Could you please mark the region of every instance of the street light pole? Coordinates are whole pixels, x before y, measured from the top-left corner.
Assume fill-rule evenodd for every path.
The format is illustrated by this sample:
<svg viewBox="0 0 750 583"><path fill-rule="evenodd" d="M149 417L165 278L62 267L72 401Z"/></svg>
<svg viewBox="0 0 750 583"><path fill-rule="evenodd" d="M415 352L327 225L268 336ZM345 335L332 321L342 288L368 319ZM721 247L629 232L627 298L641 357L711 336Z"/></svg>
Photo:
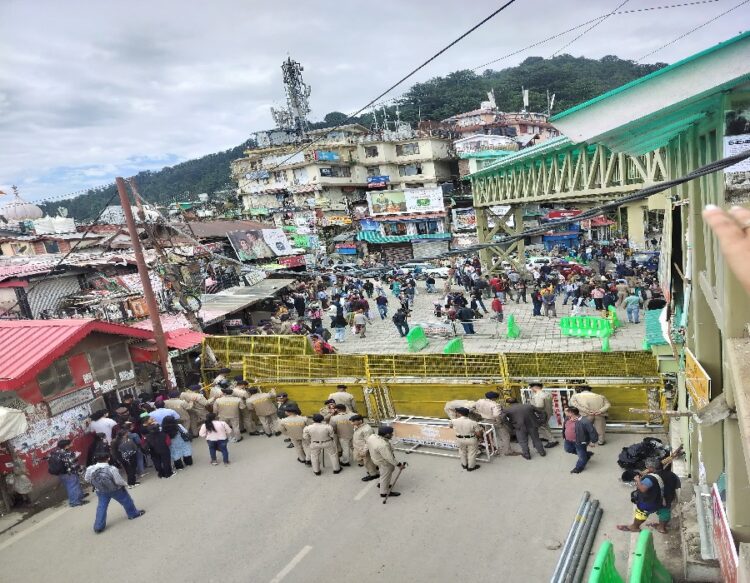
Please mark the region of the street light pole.
<svg viewBox="0 0 750 583"><path fill-rule="evenodd" d="M169 390L171 385L168 362L168 350L160 318L159 308L152 288L148 269L145 260L124 179L117 176L116 183L118 192L132 245L140 278L152 325L164 381L165 388Z"/></svg>

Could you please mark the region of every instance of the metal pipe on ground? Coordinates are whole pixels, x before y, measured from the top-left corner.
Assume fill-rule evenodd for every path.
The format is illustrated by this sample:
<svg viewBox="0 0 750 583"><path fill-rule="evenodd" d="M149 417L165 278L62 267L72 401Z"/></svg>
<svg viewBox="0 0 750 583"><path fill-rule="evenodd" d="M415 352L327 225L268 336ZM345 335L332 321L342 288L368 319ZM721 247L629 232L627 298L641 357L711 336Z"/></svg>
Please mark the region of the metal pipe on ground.
<svg viewBox="0 0 750 583"><path fill-rule="evenodd" d="M582 515L583 510L590 497L590 492L584 490L579 506L577 510L572 524L562 548L559 558L552 576L551 581L555 581L559 573L569 548L572 539L580 525L580 518Z"/></svg>
<svg viewBox="0 0 750 583"><path fill-rule="evenodd" d="M578 524L572 539L568 546L561 565L556 577L552 579L552 583L562 583L565 573L567 573L572 557L573 550L577 544L580 537L581 537L583 524L585 524L590 512L592 501L589 499L585 504L582 513L576 516L576 520Z"/></svg>
<svg viewBox="0 0 750 583"><path fill-rule="evenodd" d="M593 518L599 508L599 500L592 500L589 511L581 528L580 536L570 553L570 562L567 568L559 575L563 583L571 583L574 574L581 557L583 547L587 538L593 522Z"/></svg>
<svg viewBox="0 0 750 583"><path fill-rule="evenodd" d="M594 515L592 523L585 541L580 559L576 568L572 579L572 583L580 583L582 580L586 569L591 551L598 528L603 512L602 508L600 506Z"/></svg>

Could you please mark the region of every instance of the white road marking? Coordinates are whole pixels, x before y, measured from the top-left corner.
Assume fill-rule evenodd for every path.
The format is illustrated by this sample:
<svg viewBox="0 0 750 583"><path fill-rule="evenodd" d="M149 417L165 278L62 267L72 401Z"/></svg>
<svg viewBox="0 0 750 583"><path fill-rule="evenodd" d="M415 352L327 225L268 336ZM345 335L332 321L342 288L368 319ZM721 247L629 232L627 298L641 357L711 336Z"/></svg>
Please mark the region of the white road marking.
<svg viewBox="0 0 750 583"><path fill-rule="evenodd" d="M57 518L70 509L70 507L63 507L44 518L37 523L24 530L21 531L17 534L10 536L7 540L0 544L0 552L26 536L34 532Z"/></svg>
<svg viewBox="0 0 750 583"><path fill-rule="evenodd" d="M354 501L358 501L362 499L373 486L377 483L374 479L368 482L368 484L354 497Z"/></svg>
<svg viewBox="0 0 750 583"><path fill-rule="evenodd" d="M308 545L303 547L299 553L269 582L272 583L280 583L296 566L312 549L314 547Z"/></svg>

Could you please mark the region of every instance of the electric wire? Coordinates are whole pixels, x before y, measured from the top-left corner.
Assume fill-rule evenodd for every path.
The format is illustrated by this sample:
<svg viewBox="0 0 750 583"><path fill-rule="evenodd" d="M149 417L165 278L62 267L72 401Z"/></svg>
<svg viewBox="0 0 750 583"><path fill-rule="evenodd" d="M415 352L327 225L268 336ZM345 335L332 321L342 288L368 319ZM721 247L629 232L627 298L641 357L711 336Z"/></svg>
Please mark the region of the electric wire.
<svg viewBox="0 0 750 583"><path fill-rule="evenodd" d="M573 44L589 32L603 23L619 10L621 8L631 0L623 0L616 8L594 23L581 33L573 39L552 54L551 57L554 57Z"/></svg>
<svg viewBox="0 0 750 583"><path fill-rule="evenodd" d="M705 22L682 34L663 45L637 59L636 62L638 63L658 52L670 46L708 25L748 3L750 0L744 0L733 7L721 13Z"/></svg>

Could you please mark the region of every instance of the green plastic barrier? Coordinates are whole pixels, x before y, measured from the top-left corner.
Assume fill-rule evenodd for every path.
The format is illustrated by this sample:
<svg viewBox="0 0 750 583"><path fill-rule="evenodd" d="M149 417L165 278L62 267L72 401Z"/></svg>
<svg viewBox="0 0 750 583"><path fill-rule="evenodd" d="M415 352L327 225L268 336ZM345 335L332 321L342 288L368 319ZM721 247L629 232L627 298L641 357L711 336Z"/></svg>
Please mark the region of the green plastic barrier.
<svg viewBox="0 0 750 583"><path fill-rule="evenodd" d="M411 352L418 352L430 344L423 329L421 326L413 326L410 330L406 337L407 341L408 349Z"/></svg>
<svg viewBox="0 0 750 583"><path fill-rule="evenodd" d="M461 337L456 337L447 343L443 350L443 354L459 354L464 353L463 341Z"/></svg>
<svg viewBox="0 0 750 583"><path fill-rule="evenodd" d="M659 561L656 555L653 542L653 533L648 529L643 529L640 534L637 543L633 562L629 580L630 583L672 583L673 579L670 573Z"/></svg>
<svg viewBox="0 0 750 583"><path fill-rule="evenodd" d="M520 327L516 324L515 319L513 315L509 315L507 321L507 338L511 339L515 339L519 337L521 332Z"/></svg>
<svg viewBox="0 0 750 583"><path fill-rule="evenodd" d="M617 312L615 306L608 306L608 318L610 319L613 329L615 329L622 326L622 324L618 317Z"/></svg>
<svg viewBox="0 0 750 583"><path fill-rule="evenodd" d="M615 566L615 557L611 541L604 541L601 546L598 552L589 578L587 583L624 583L623 579L620 575Z"/></svg>
<svg viewBox="0 0 750 583"><path fill-rule="evenodd" d="M602 352L609 352L610 348L609 339L613 332L613 322L607 318L600 318L592 316L577 316L573 317L562 317L560 320L561 335L570 336L592 338L600 338L602 342Z"/></svg>

